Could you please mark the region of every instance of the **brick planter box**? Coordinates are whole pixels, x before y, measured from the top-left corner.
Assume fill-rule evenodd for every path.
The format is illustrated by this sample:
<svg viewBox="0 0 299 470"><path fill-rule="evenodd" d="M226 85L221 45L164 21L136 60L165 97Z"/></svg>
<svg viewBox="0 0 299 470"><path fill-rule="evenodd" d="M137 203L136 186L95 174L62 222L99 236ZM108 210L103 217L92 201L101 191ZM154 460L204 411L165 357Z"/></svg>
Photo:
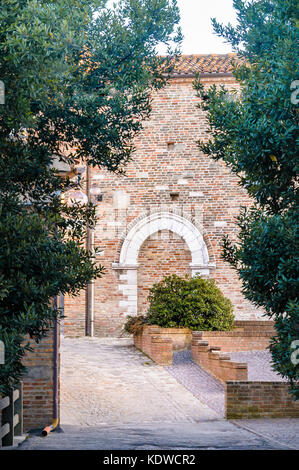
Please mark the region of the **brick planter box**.
<svg viewBox="0 0 299 470"><path fill-rule="evenodd" d="M167 328L155 327L158 328L158 329L156 334L160 335L162 338L166 339L170 339L172 343L174 352L175 351L183 350L189 348L190 348L192 339L192 331L187 328Z"/></svg>
<svg viewBox="0 0 299 470"><path fill-rule="evenodd" d="M192 337L202 341L206 341L212 346L214 351L218 348L223 352L233 352L255 350L263 350L267 348L271 339L275 334L273 322L269 321L235 321L235 330L229 331L192 331L186 328L164 328L154 325L146 325L139 334L134 334L134 343L137 348L151 357L151 336L155 335L163 339L171 339L173 351L178 351L191 347ZM232 364L224 363L225 359L220 355L219 360L222 361L221 376L221 380L224 380L226 376L223 369L233 369ZM227 377L232 380L240 376L243 380L245 376L241 369L244 367L239 367L240 371L234 377L234 372L231 370ZM159 363L159 359L156 357L155 361ZM217 364L218 370L221 367Z"/></svg>
<svg viewBox="0 0 299 470"><path fill-rule="evenodd" d="M164 328L154 325L145 325L140 333L134 335L134 346L146 354L157 363L163 365L168 365L172 364L172 359L173 351L183 350L191 346L192 335L190 330L185 328Z"/></svg>

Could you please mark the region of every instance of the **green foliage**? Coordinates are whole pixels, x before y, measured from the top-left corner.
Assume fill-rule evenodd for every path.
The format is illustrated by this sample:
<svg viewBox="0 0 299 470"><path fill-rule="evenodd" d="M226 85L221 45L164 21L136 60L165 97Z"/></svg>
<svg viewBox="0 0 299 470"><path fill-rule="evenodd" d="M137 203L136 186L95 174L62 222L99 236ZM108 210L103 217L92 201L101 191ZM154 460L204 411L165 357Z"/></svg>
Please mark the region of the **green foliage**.
<svg viewBox="0 0 299 470"><path fill-rule="evenodd" d="M165 278L150 289L149 299L150 305L147 315L147 319L150 324L154 324L164 327L182 327L189 328L193 330L220 330L224 331L233 329L234 319L232 305L229 299L225 298L213 280L207 280L199 277L193 278L188 277L182 278L176 275L172 275Z"/></svg>
<svg viewBox="0 0 299 470"><path fill-rule="evenodd" d="M296 304L289 302L286 308L289 316L280 316L276 318L275 325L277 333L276 337L272 339L270 347L272 355L272 363L275 368L284 378L288 379L290 386L290 390L296 400L299 399L298 377L299 371L299 324L298 320L299 316L298 307L298 303Z"/></svg>
<svg viewBox="0 0 299 470"><path fill-rule="evenodd" d="M79 184L75 181L62 178L53 167L54 160L72 165L79 161L117 172L123 171L123 166L130 158L133 152L132 139L141 128L141 121L150 114L150 92L165 85L171 61L157 57L156 47L159 42L167 44L172 55L180 41L179 14L175 0L121 0L116 7L107 8L105 0L49 0L41 3L36 0L8 0L0 7L0 79L5 85L5 105L0 105L0 337L6 348L6 364L0 368L0 395L16 382L24 371L20 360L28 346L21 344L27 334L39 342L61 313L50 305L52 297L61 293L76 294L92 280L102 275L104 269L95 262L94 255L84 249L84 239L87 224L92 228L95 223L95 208L92 204L68 206L59 195Z"/></svg>
<svg viewBox="0 0 299 470"><path fill-rule="evenodd" d="M238 53L240 61L235 62L234 75L240 86L239 92L230 92L223 87L205 89L198 79L195 85L199 97L204 98L199 106L206 111L211 138L208 142L200 142L199 146L202 151L216 160L223 160L239 178L240 185L248 191L253 203L251 208L243 208L238 219L239 232L237 244L225 237L223 256L238 272L242 281L244 295L257 306L265 309L267 315L275 321L277 336L272 349L275 369L289 379L293 389L299 378L299 371L290 360L290 332L293 325L299 323L298 306L298 162L297 153L298 125L298 108L291 100L291 83L298 78L298 4L292 0L269 0L249 1L235 0L234 4L239 22L235 28L230 25L223 26L213 20L215 32L226 39ZM297 384L295 396L299 397Z"/></svg>
<svg viewBox="0 0 299 470"><path fill-rule="evenodd" d="M21 363L21 359L29 345L23 343L23 339L28 335L38 341L45 336L51 327L55 318L59 317L61 312L52 307L52 298L60 293L78 294L79 290L85 287L88 280L101 275L102 268L95 265L89 253L74 240L70 239L64 241L56 236L54 225L48 226L42 218L35 212L28 212L24 218L24 213L10 210L2 212L0 219L0 262L2 277L0 281L2 290L0 306L0 337L5 345L5 365L0 367L0 394L4 394L8 387L18 381L24 372L24 368Z"/></svg>
<svg viewBox="0 0 299 470"><path fill-rule="evenodd" d="M6 107L1 107L1 114L7 124L28 126L33 124L36 117L31 103L36 100L46 102L49 96L53 95L56 99L62 98L63 90L62 86L66 84L65 80L70 78L71 66L66 60L66 56L74 49L80 50L84 44L85 28L81 26L89 23L93 5L100 2L84 0L52 0L41 2L34 0L8 0L1 3L0 18L0 79L6 84Z"/></svg>
<svg viewBox="0 0 299 470"><path fill-rule="evenodd" d="M139 316L128 316L128 318L124 326L124 331L131 334L137 334L141 332L142 332L143 326L147 324L149 324L149 322L147 317L142 315L137 315Z"/></svg>

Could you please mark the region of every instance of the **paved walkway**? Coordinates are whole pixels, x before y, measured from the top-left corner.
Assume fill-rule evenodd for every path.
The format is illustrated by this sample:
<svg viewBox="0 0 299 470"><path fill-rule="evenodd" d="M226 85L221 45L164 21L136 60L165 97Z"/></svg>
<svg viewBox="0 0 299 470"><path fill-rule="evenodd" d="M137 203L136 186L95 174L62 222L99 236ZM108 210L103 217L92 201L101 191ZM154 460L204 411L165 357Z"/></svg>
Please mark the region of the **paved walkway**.
<svg viewBox="0 0 299 470"><path fill-rule="evenodd" d="M202 380L198 381L196 374L202 372L197 370L185 353L176 355L172 369L162 367L155 364L133 346L131 340L119 339L79 338L81 339L64 339L62 343L61 392L61 421L62 431L53 433L45 439L38 435L32 436L19 447L20 450L67 449L223 449L299 449L299 420L244 420L229 422L221 419L221 411L208 400L209 393L219 398L220 388L206 376L202 376Z"/></svg>
<svg viewBox="0 0 299 470"><path fill-rule="evenodd" d="M237 352L229 353L232 361L241 362L247 363L248 367L248 381L276 381L281 382L286 381L283 377L276 372L272 367L271 360L271 355L270 351L266 350L259 351L249 351Z"/></svg>
<svg viewBox="0 0 299 470"><path fill-rule="evenodd" d="M131 340L125 339L79 338L81 339L64 339L61 348L62 365L61 370L61 425L89 426L129 424L134 423L197 422L218 418L217 413L196 398L162 367L158 366L134 347Z"/></svg>
<svg viewBox="0 0 299 470"><path fill-rule="evenodd" d="M196 397L216 412L219 418L225 418L225 389L224 384L219 381L197 364L191 360L191 350L183 350L185 351L174 352L173 363L171 366L164 367L168 372L175 377L177 381L181 384Z"/></svg>

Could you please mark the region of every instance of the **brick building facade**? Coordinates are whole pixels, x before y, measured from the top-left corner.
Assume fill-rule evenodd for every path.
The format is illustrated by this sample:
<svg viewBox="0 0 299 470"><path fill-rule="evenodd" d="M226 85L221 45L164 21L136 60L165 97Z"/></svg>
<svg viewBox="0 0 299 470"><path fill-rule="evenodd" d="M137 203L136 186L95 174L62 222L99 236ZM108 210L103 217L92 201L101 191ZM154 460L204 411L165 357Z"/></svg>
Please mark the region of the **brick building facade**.
<svg viewBox="0 0 299 470"><path fill-rule="evenodd" d="M153 283L172 273L208 276L215 279L224 294L233 301L235 318L239 320L255 320L261 318L262 313L257 311L241 294L240 283L236 274L221 258L221 240L224 234L228 234L233 238L236 233L235 219L241 206L250 202L246 193L238 184L237 179L223 163L213 161L198 150L197 141L207 139L207 125L204 114L196 105L199 100L196 96L193 84L195 73L199 72L203 83L207 86L222 84L229 88L238 87L231 73L231 55L210 55L206 56L182 56L171 79L165 88L153 94L151 118L144 123L142 132L135 141L136 150L124 176L117 176L99 168L91 170L92 187L101 189L102 201L97 204L98 221L94 236L95 244L101 250L97 261L105 266L106 274L94 284L94 299L95 335L100 336L118 336L127 316L146 312L148 290ZM85 294L78 297L65 299L65 310L64 333L68 336L82 336L85 331Z"/></svg>

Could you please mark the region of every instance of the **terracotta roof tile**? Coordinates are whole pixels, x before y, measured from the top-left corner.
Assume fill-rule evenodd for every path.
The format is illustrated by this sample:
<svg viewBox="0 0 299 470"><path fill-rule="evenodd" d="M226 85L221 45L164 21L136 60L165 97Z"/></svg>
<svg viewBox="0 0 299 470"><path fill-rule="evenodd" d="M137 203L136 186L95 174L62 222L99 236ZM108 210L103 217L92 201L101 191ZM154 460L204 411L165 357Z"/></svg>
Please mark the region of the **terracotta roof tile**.
<svg viewBox="0 0 299 470"><path fill-rule="evenodd" d="M236 54L232 53L230 54L219 54L197 55L181 55L176 61L175 67L172 76L176 76L195 75L195 73L232 73L232 68L231 61L236 58Z"/></svg>

